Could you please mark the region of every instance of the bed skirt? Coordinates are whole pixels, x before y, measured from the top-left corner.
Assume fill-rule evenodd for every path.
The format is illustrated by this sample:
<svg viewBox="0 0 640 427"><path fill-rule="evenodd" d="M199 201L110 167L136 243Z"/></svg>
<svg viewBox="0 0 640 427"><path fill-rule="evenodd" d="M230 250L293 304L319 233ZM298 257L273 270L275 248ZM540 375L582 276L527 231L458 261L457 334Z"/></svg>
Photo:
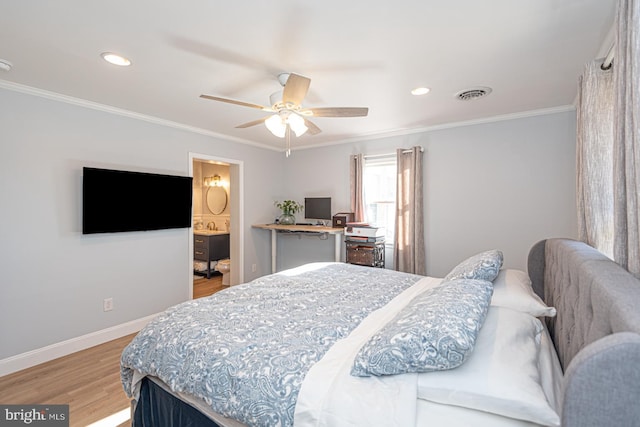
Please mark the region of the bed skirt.
<svg viewBox="0 0 640 427"><path fill-rule="evenodd" d="M141 383L139 401L135 408L132 418L132 427L183 427L187 426L200 427L220 427L219 425L192 406L170 394L161 387L148 378L144 378Z"/></svg>

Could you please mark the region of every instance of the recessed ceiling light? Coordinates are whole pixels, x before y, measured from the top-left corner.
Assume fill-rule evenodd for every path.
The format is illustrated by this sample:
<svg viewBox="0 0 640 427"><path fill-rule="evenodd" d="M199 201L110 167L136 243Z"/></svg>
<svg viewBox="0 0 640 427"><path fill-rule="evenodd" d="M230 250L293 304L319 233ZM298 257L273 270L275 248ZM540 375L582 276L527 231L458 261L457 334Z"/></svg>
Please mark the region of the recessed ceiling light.
<svg viewBox="0 0 640 427"><path fill-rule="evenodd" d="M109 52L105 52L101 54L101 55L104 60L112 64L120 66L128 66L132 63L131 62L130 60L120 55L113 53Z"/></svg>
<svg viewBox="0 0 640 427"><path fill-rule="evenodd" d="M429 88L425 87L420 87L413 89L411 92L412 95L417 95L415 96L423 95L427 94L430 90Z"/></svg>
<svg viewBox="0 0 640 427"><path fill-rule="evenodd" d="M0 59L0 70L5 71L9 71L12 69L12 65L9 61L2 59Z"/></svg>

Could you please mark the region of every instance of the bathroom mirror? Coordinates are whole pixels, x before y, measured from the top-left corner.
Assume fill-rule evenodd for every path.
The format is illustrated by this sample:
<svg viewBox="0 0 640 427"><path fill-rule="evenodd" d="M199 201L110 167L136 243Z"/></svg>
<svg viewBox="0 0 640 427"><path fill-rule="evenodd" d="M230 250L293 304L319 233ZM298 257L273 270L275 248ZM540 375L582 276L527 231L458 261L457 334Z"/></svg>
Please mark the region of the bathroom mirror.
<svg viewBox="0 0 640 427"><path fill-rule="evenodd" d="M221 214L226 208L228 202L227 193L224 187L218 186L211 186L207 191L207 204L208 208L212 214L217 215Z"/></svg>

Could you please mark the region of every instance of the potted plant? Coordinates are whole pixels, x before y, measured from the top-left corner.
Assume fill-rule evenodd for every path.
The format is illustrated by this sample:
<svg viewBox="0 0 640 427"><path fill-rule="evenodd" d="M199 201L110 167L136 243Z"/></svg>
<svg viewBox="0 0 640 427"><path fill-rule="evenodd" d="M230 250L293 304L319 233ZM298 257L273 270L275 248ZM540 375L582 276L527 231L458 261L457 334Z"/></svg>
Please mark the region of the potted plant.
<svg viewBox="0 0 640 427"><path fill-rule="evenodd" d="M296 223L295 217L295 213L303 211L303 205L294 201L290 200L286 200L282 202L277 201L273 204L277 207L282 211L282 215L278 219L278 223L286 225L292 225Z"/></svg>

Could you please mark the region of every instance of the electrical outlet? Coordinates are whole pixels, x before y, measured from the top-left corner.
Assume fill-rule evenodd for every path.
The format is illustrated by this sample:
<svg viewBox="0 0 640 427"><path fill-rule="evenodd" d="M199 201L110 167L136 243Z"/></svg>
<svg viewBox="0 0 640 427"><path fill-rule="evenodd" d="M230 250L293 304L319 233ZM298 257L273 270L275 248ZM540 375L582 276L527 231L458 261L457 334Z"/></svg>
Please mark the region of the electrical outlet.
<svg viewBox="0 0 640 427"><path fill-rule="evenodd" d="M256 264L252 264L252 272L256 272L257 270L257 266Z"/></svg>
<svg viewBox="0 0 640 427"><path fill-rule="evenodd" d="M113 310L114 306L113 302L113 298L107 298L103 300L103 311L105 311L105 312Z"/></svg>

